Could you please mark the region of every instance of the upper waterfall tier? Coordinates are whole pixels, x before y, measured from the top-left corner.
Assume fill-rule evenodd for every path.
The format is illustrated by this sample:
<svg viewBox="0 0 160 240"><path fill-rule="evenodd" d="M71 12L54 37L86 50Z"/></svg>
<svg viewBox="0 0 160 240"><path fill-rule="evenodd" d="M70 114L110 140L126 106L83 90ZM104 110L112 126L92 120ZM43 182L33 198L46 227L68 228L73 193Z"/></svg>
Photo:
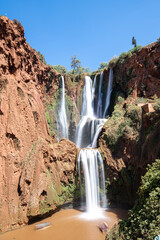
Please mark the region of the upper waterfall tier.
<svg viewBox="0 0 160 240"><path fill-rule="evenodd" d="M110 102L112 90L113 75L113 71L111 68L109 72L109 77L107 91L106 97L105 106L103 114L103 118L105 118L106 115L110 104Z"/></svg>
<svg viewBox="0 0 160 240"><path fill-rule="evenodd" d="M58 136L57 136L60 141L63 137L68 139L68 125L66 112L65 103L65 87L64 78L65 77L61 76L62 84L62 90L61 94L60 109L58 115L57 124Z"/></svg>
<svg viewBox="0 0 160 240"><path fill-rule="evenodd" d="M81 112L81 119L76 129L75 140L76 145L80 148L89 147L96 147L97 145L97 140L101 130L106 120L105 116L107 113L110 102L110 98L112 90L113 73L111 68L109 76L108 87L106 92L102 91L103 81L103 71L100 76L99 85L97 82L97 77L95 76L93 84L91 78L87 76L85 78L85 85L83 90L83 94ZM98 91L96 90L98 87Z"/></svg>
<svg viewBox="0 0 160 240"><path fill-rule="evenodd" d="M83 97L82 101L81 114L82 117L85 116L91 117L91 119L94 115L94 110L92 104L93 100L92 87L92 81L90 77L86 76L85 79L85 85L83 91Z"/></svg>

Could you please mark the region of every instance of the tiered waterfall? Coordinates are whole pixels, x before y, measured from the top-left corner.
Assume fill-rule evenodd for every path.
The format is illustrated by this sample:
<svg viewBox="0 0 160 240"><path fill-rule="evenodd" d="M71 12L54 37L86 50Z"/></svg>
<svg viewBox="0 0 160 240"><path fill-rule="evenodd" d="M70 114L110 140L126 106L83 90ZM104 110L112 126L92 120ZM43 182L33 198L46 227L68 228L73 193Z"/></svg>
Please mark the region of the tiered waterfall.
<svg viewBox="0 0 160 240"><path fill-rule="evenodd" d="M112 88L113 73L111 68L109 76L108 87L105 94L102 92L103 78L103 71L100 76L99 85L97 82L97 77L95 76L93 84L90 77L85 77L85 85L83 91L83 95L81 111L81 119L76 129L75 143L81 149L79 154L78 163L80 179L81 189L81 198L82 206L85 206L85 210L87 215L87 218L92 219L101 216L102 209L107 207L106 195L105 190L105 178L104 173L103 160L97 148L97 140L103 126L106 121L105 117L107 113L110 102L110 99ZM85 196L84 194L84 187L85 189ZM105 101L102 100L105 99Z"/></svg>

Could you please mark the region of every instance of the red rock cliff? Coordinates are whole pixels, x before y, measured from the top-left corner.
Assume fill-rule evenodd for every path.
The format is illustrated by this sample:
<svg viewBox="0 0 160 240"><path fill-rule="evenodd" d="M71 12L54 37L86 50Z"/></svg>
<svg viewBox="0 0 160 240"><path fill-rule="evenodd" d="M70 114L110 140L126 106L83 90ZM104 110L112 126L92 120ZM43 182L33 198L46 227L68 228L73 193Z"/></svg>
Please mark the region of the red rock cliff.
<svg viewBox="0 0 160 240"><path fill-rule="evenodd" d="M1 17L0 20L0 230L7 230L25 224L34 216L42 215L56 208L61 203L59 197L62 192L62 184L74 183L73 177L76 155L76 148L74 144L68 141L64 140L58 144L55 139L50 137L43 104L42 102L43 98L42 92L43 86L49 84L50 79L49 76L54 74L50 67L43 64L39 59L38 55L28 44L24 36L24 30L22 26L13 22L6 17ZM52 78L52 85L54 82L54 78ZM65 173L65 178L62 173Z"/></svg>

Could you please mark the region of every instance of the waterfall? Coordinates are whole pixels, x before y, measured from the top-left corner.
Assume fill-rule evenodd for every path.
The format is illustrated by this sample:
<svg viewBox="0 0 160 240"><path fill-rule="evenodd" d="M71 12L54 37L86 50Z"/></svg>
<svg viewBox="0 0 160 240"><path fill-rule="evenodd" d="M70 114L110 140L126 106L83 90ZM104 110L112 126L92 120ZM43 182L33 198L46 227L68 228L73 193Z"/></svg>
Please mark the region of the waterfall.
<svg viewBox="0 0 160 240"><path fill-rule="evenodd" d="M82 149L79 154L78 162L79 172L79 173L83 170L86 195L86 209L87 217L94 219L92 218L102 217L101 208L102 207L106 207L105 183L104 170L102 157L97 149ZM80 174L81 182L82 184L82 177Z"/></svg>
<svg viewBox="0 0 160 240"><path fill-rule="evenodd" d="M101 119L102 115L102 85L103 77L104 73L102 72L101 71L100 80L99 87L98 96L97 111L97 117L100 117Z"/></svg>
<svg viewBox="0 0 160 240"><path fill-rule="evenodd" d="M93 99L92 90L92 81L90 77L86 76L85 79L85 84L83 92L83 96L82 103L83 101L81 112L81 116L86 116L93 117L94 113L93 115L93 108L92 103Z"/></svg>
<svg viewBox="0 0 160 240"><path fill-rule="evenodd" d="M106 97L105 106L103 117L104 119L107 113L108 108L110 104L110 99L112 91L112 87L113 77L113 71L114 70L110 69L109 76L108 85Z"/></svg>
<svg viewBox="0 0 160 240"><path fill-rule="evenodd" d="M68 140L68 125L66 113L65 102L65 87L64 78L65 77L61 76L62 84L61 100L60 101L60 108L58 116L57 126L58 132L58 137L60 141L63 138L67 138Z"/></svg>
<svg viewBox="0 0 160 240"><path fill-rule="evenodd" d="M106 121L106 119L101 119L100 123L96 126L96 132L95 132L91 146L92 148L96 148L97 146L97 141L99 136L104 124Z"/></svg>
<svg viewBox="0 0 160 240"><path fill-rule="evenodd" d="M95 120L94 114L93 97L92 81L90 77L86 76L85 79L85 85L83 90L83 94L81 111L81 115L82 117L76 129L75 141L76 145L80 148L85 147L91 144L91 134L90 130L88 133L88 129L90 129L93 121ZM87 135L86 137L84 136Z"/></svg>
<svg viewBox="0 0 160 240"><path fill-rule="evenodd" d="M86 204L85 213L89 219L97 218L98 216L102 216L102 208L107 208L107 203L105 191L105 177L104 172L103 161L98 149L94 149L97 147L97 140L104 124L108 120L105 117L110 101L113 73L111 69L109 76L108 87L106 93L106 99L104 104L102 100L103 95L102 93L103 77L103 72L101 73L99 82L98 91L96 91L97 83L97 78L95 75L93 85L90 77L85 77L85 85L83 90L83 94L81 110L81 119L76 129L75 142L78 147L81 148L78 159L78 166L80 179L81 191L81 201L83 206L84 203ZM85 197L84 194L84 187L85 189Z"/></svg>
<svg viewBox="0 0 160 240"><path fill-rule="evenodd" d="M97 78L95 74L93 85L92 88L92 105L94 116L96 115L95 105L96 93L95 95L97 83Z"/></svg>

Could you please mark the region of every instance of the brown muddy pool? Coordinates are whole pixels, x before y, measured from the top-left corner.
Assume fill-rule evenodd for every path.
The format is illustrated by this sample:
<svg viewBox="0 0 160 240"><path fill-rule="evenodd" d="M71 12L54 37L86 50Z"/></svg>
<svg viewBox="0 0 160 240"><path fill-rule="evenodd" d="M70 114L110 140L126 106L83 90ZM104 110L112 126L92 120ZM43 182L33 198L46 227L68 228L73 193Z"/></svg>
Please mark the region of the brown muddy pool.
<svg viewBox="0 0 160 240"><path fill-rule="evenodd" d="M34 224L12 231L6 233L0 234L0 240L57 240L105 240L105 234L101 233L98 227L98 225L104 222L108 223L109 229L116 223L119 218L123 219L127 217L127 211L120 209L109 209L104 212L104 218L99 219L95 220L86 220L81 218L82 212L74 209L70 209L66 210L62 210L52 215L52 216ZM50 226L36 231L36 225L45 222L49 222Z"/></svg>

